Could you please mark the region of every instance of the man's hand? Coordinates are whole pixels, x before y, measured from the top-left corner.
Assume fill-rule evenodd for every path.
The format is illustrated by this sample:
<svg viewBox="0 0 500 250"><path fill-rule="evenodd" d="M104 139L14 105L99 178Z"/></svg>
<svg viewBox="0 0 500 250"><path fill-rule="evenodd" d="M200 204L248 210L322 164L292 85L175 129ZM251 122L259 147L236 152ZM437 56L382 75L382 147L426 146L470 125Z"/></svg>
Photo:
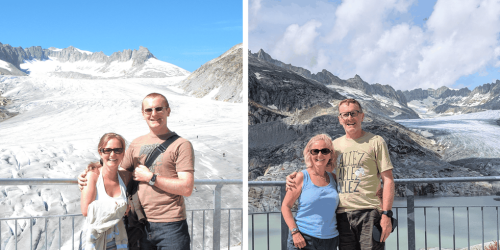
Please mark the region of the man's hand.
<svg viewBox="0 0 500 250"><path fill-rule="evenodd" d="M78 182L79 190L82 191L84 187L85 186L87 185L87 181L86 177L87 173L87 169L85 169L84 172L81 173L78 177Z"/></svg>
<svg viewBox="0 0 500 250"><path fill-rule="evenodd" d="M385 242L385 241L389 236L392 231L392 227L391 218L386 215L382 214L384 215L381 215L381 219L380 223L382 230L381 235L380 242Z"/></svg>
<svg viewBox="0 0 500 250"><path fill-rule="evenodd" d="M290 191L295 188L296 188L296 185L295 180L294 180L297 174L297 172L295 172L291 173L291 174L287 176L286 181L286 191Z"/></svg>
<svg viewBox="0 0 500 250"><path fill-rule="evenodd" d="M139 165L139 166L135 168L133 173L132 174L134 180L141 182L149 182L153 176L153 174L147 167L143 165Z"/></svg>
<svg viewBox="0 0 500 250"><path fill-rule="evenodd" d="M300 249L305 247L306 246L306 242L301 233L299 232L296 233L292 235L294 244L295 246L296 247Z"/></svg>

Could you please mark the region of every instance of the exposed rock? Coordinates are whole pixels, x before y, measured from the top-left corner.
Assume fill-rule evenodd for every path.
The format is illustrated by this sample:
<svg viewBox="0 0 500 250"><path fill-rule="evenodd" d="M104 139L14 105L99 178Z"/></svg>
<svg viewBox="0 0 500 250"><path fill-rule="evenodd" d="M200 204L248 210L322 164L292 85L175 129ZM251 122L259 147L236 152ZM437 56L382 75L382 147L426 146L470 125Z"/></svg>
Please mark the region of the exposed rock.
<svg viewBox="0 0 500 250"><path fill-rule="evenodd" d="M262 50L255 54L249 53L249 83L255 79L255 75L250 73L250 70L261 75L270 74L265 72L263 68L269 68L267 72L272 71L271 68L278 69L273 74L274 79L278 82L285 79L280 79L281 73L276 73L281 71L295 74L302 77L301 79L294 77L300 81L306 81L310 84L318 83L326 86L335 92L343 90L347 87L358 90L366 94L366 96L346 96L350 98L356 98L371 112L396 119L415 119L419 118L418 114L407 106L406 98L401 91L395 91L390 85L373 84L371 85L363 80L359 75L349 79L343 80L326 70L313 74L308 70L288 64L282 62L274 59ZM382 106L377 99L384 98L388 100L392 100L393 104L384 102ZM258 63L263 64L257 67Z"/></svg>
<svg viewBox="0 0 500 250"><path fill-rule="evenodd" d="M178 85L188 93L200 98L209 95L215 100L218 100L230 102L242 102L243 98L242 92L243 88L243 48L242 44L236 45L220 56L208 62L203 65L181 82Z"/></svg>

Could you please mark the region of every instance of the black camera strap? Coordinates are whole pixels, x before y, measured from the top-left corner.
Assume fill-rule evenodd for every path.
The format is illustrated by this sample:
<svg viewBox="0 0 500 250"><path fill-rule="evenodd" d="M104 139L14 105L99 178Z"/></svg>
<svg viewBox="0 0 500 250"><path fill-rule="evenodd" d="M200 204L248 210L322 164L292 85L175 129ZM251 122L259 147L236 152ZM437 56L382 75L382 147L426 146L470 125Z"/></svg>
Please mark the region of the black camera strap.
<svg viewBox="0 0 500 250"><path fill-rule="evenodd" d="M159 155L165 152L166 150L170 145L172 143L180 137L174 132L173 131L173 135L169 137L166 141L156 147L147 157L144 165L149 168L150 168L153 163Z"/></svg>

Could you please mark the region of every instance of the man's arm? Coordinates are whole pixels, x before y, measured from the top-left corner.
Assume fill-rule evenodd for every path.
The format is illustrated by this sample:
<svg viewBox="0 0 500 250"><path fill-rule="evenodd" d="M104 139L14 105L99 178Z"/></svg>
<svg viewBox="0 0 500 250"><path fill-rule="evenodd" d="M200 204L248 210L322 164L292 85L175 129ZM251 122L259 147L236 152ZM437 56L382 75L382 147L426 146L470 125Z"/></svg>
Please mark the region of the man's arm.
<svg viewBox="0 0 500 250"><path fill-rule="evenodd" d="M391 210L393 205L395 190L394 177L393 179L392 169L381 173L381 177L383 182L383 195L382 210L384 211ZM392 230L391 220L387 215L382 215L380 225L381 223L382 230L380 242L384 242L389 236Z"/></svg>
<svg viewBox="0 0 500 250"><path fill-rule="evenodd" d="M194 187L194 172L177 172L178 178L170 178L161 176L157 176L154 186L159 188L164 191L172 194L181 195L186 197L191 195ZM133 171L134 180L142 182L149 182L154 174L144 165L140 165Z"/></svg>

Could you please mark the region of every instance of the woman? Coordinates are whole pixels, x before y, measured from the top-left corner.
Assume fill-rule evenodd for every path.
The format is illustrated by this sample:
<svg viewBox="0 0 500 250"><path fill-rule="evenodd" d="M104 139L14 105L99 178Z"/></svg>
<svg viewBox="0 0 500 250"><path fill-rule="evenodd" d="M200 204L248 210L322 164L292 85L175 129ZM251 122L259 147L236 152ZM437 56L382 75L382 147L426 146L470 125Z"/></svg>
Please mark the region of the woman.
<svg viewBox="0 0 500 250"><path fill-rule="evenodd" d="M339 197L336 188L335 178L331 173L335 167L336 157L331 138L325 134L319 134L310 139L303 152L307 168L296 175L296 188L287 192L282 204L282 212L284 219L290 230L287 245L288 249L337 249L339 241L335 211L339 202ZM298 198L298 210L294 221L291 209Z"/></svg>
<svg viewBox="0 0 500 250"><path fill-rule="evenodd" d="M127 209L127 204L126 187L118 172L118 168L124 157L125 145L125 141L123 137L115 133L107 133L101 137L98 147L98 151L101 158L100 163L94 162L89 164L87 176L87 185L83 187L81 198L81 209L82 213L86 218L86 238L85 249L104 249L108 250L115 249L128 249L127 242L127 235L122 218Z"/></svg>

